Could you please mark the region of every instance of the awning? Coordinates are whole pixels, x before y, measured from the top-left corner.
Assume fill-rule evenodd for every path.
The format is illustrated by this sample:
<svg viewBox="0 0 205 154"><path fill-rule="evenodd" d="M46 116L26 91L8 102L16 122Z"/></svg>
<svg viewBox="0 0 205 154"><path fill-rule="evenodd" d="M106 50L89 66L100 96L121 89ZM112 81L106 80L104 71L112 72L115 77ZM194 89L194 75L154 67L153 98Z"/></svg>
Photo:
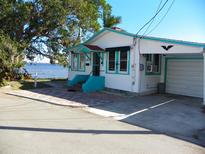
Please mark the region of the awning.
<svg viewBox="0 0 205 154"><path fill-rule="evenodd" d="M85 53L94 52L104 52L105 50L98 46L94 45L79 44L79 45L72 47L66 49L66 51L71 52L81 52Z"/></svg>

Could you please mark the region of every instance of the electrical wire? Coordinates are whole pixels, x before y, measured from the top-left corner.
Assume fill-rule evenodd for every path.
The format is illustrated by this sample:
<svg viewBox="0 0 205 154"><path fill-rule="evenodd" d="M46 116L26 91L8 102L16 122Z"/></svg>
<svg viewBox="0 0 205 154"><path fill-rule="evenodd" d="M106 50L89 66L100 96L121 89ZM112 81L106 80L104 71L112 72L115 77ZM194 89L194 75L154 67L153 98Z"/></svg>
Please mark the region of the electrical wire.
<svg viewBox="0 0 205 154"><path fill-rule="evenodd" d="M144 36L149 29L152 24L155 20L155 17L150 23L148 27L146 29L142 36ZM156 13L158 12L161 6L163 0L161 0L157 8Z"/></svg>
<svg viewBox="0 0 205 154"><path fill-rule="evenodd" d="M152 23L152 19L153 21L156 17L162 10L165 6L167 4L168 0L166 0L162 6L155 14L149 21L144 24L145 25L141 27L136 34L136 37L133 38L133 45L135 46L137 42L136 39L137 41L137 37L140 31L144 29L151 21ZM161 5L161 4L160 3L160 5Z"/></svg>
<svg viewBox="0 0 205 154"><path fill-rule="evenodd" d="M144 27L146 27L152 20L156 18L156 17L162 10L165 6L167 4L168 0L166 0L166 1L162 6L155 14L148 22L144 24L144 26L142 26L136 34L136 37L143 28L144 30Z"/></svg>
<svg viewBox="0 0 205 154"><path fill-rule="evenodd" d="M168 9L164 15L155 27L150 30L146 35L147 35L154 31L165 18L171 9L175 1L176 0L173 0L171 4Z"/></svg>

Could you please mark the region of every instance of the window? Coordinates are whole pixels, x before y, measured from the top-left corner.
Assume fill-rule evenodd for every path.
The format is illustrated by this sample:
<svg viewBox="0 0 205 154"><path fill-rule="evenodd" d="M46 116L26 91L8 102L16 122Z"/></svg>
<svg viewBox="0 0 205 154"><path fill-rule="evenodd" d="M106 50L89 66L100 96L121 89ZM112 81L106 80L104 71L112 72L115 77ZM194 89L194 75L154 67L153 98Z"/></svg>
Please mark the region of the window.
<svg viewBox="0 0 205 154"><path fill-rule="evenodd" d="M107 55L107 72L110 73L114 73L127 74L129 73L128 68L129 68L128 64L129 60L129 47L122 47L117 48L112 48L106 49L108 57Z"/></svg>
<svg viewBox="0 0 205 154"><path fill-rule="evenodd" d="M111 51L113 52L109 52L108 55L108 70L111 71L115 71L115 66L116 60L115 62L116 58L115 56L116 56L115 52Z"/></svg>
<svg viewBox="0 0 205 154"><path fill-rule="evenodd" d="M75 53L71 55L71 66L72 70L77 70L77 64L78 58L78 54Z"/></svg>
<svg viewBox="0 0 205 154"><path fill-rule="evenodd" d="M85 57L84 53L72 53L71 56L71 69L74 71L84 71L85 69Z"/></svg>
<svg viewBox="0 0 205 154"><path fill-rule="evenodd" d="M79 56L79 70L83 70L85 65L85 57L84 53L80 53Z"/></svg>
<svg viewBox="0 0 205 154"><path fill-rule="evenodd" d="M146 55L146 74L149 75L153 75L155 74L160 75L161 71L161 56L158 54L150 54Z"/></svg>
<svg viewBox="0 0 205 154"><path fill-rule="evenodd" d="M120 72L127 72L128 68L128 51L121 51L119 52L120 54L120 61L119 59L120 63Z"/></svg>

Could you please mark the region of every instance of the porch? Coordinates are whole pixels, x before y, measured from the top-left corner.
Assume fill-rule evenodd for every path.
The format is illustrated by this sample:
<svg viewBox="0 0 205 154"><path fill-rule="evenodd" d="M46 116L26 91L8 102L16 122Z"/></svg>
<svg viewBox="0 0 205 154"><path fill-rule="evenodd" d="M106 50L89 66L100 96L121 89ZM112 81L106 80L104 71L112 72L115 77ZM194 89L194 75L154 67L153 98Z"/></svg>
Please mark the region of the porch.
<svg viewBox="0 0 205 154"><path fill-rule="evenodd" d="M73 76L71 80L68 80L67 87L68 85L68 91L74 91L93 92L98 91L104 89L105 85L105 77L101 76L100 75L101 66L103 63L104 49L101 48L97 46L80 44L80 45L66 49L70 52L69 58L71 61L69 68L70 71L76 72Z"/></svg>

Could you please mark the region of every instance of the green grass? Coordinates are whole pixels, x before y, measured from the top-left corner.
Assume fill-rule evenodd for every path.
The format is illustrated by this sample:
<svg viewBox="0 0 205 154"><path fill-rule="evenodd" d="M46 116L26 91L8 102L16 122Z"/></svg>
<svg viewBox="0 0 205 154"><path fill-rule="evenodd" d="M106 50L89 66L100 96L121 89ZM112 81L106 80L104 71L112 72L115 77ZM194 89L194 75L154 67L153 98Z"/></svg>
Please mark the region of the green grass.
<svg viewBox="0 0 205 154"><path fill-rule="evenodd" d="M11 88L16 90L19 89L25 90L29 89L46 88L51 87L50 85L46 84L46 82L50 82L50 80L48 79L38 79L37 86L36 88L34 86L34 80L30 80L14 81L10 82L10 86L13 87Z"/></svg>

